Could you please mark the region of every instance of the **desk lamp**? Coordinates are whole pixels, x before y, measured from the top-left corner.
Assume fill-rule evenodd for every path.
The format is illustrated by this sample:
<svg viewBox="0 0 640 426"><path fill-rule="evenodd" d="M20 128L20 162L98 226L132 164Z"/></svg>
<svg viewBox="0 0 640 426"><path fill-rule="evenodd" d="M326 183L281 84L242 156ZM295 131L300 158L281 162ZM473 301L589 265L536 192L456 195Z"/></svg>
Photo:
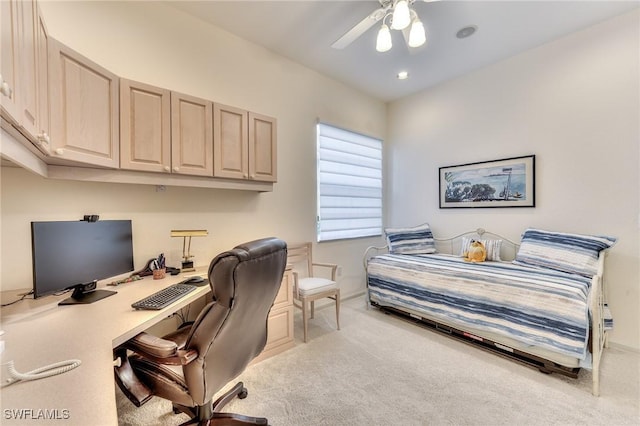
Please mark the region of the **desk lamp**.
<svg viewBox="0 0 640 426"><path fill-rule="evenodd" d="M183 252L182 271L185 272L191 271L195 271L194 264L193 260L189 260L195 257L190 253L191 239L193 237L203 237L208 235L208 230L171 230L171 237L183 237Z"/></svg>

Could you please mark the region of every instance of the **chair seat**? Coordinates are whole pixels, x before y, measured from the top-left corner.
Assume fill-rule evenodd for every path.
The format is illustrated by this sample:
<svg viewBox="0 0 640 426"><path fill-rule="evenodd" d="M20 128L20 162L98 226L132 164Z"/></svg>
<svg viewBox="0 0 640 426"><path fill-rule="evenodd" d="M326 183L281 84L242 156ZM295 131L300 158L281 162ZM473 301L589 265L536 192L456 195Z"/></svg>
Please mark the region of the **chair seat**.
<svg viewBox="0 0 640 426"><path fill-rule="evenodd" d="M310 277L299 279L298 286L299 292L301 296L307 296L327 291L333 289L337 289L337 282L324 278Z"/></svg>

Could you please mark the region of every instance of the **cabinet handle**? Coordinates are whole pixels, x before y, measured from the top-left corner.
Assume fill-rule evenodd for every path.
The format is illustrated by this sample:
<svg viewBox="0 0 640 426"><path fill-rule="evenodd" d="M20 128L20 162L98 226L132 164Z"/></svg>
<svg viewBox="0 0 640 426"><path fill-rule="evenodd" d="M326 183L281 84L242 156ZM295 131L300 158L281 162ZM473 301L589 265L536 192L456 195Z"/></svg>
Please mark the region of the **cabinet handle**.
<svg viewBox="0 0 640 426"><path fill-rule="evenodd" d="M175 172L179 172L180 168L179 170L179 167L174 167L173 170Z"/></svg>
<svg viewBox="0 0 640 426"><path fill-rule="evenodd" d="M164 166L164 171L168 172L170 171L170 167L168 166Z"/></svg>
<svg viewBox="0 0 640 426"><path fill-rule="evenodd" d="M248 178L248 174L246 173L244 173L243 176L243 178L247 179Z"/></svg>
<svg viewBox="0 0 640 426"><path fill-rule="evenodd" d="M55 151L56 154L60 156L64 155L64 149L60 148L57 148Z"/></svg>
<svg viewBox="0 0 640 426"><path fill-rule="evenodd" d="M8 97L11 97L12 93L12 90L8 83L6 81L2 81L2 83L0 86L0 93Z"/></svg>
<svg viewBox="0 0 640 426"><path fill-rule="evenodd" d="M49 136L46 132L42 131L38 136L37 138L40 143L42 144L49 145L50 141L50 137Z"/></svg>

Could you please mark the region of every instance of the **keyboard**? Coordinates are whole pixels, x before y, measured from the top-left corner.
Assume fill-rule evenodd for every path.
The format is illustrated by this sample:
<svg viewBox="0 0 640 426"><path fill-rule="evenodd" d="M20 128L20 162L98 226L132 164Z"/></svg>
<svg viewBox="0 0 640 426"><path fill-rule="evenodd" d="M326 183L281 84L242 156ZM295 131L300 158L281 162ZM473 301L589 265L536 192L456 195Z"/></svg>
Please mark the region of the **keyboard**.
<svg viewBox="0 0 640 426"><path fill-rule="evenodd" d="M181 298L192 291L196 290L197 286L179 283L169 286L159 291L132 304L131 306L136 309L149 310L160 310Z"/></svg>

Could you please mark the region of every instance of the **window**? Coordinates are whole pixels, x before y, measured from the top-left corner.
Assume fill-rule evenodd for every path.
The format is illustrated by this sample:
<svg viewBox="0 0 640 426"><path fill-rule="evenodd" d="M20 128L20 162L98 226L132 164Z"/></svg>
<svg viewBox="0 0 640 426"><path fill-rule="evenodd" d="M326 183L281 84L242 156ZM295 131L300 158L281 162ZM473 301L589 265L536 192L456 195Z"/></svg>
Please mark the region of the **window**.
<svg viewBox="0 0 640 426"><path fill-rule="evenodd" d="M366 136L320 123L317 130L317 240L322 241L382 235L382 141Z"/></svg>

